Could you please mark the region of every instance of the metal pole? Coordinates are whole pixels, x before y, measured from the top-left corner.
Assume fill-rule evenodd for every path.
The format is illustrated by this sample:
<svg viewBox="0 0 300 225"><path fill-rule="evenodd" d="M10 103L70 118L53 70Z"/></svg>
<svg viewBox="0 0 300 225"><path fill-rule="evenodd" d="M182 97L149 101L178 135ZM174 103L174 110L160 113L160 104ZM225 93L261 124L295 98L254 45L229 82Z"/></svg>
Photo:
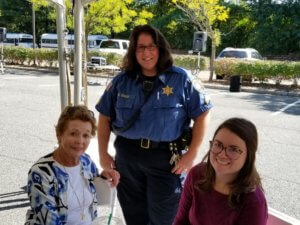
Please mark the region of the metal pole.
<svg viewBox="0 0 300 225"><path fill-rule="evenodd" d="M66 9L58 5L56 6L57 12L57 30L58 50L59 69L60 85L61 106L61 110L63 110L68 104L67 84L66 69L66 64L65 43L65 35L64 33L65 29L65 25L64 10Z"/></svg>
<svg viewBox="0 0 300 225"><path fill-rule="evenodd" d="M75 0L75 4L74 15L75 19L74 23L75 37L75 52L74 59L75 57L74 63L75 61L74 68L74 105L77 105L81 103L82 99L82 35L83 31L82 27L83 15L83 6L81 0Z"/></svg>
<svg viewBox="0 0 300 225"><path fill-rule="evenodd" d="M1 55L0 64L2 75L4 72L4 64L3 66L4 62L4 55L3 44L3 40L1 43Z"/></svg>
<svg viewBox="0 0 300 225"><path fill-rule="evenodd" d="M33 49L35 50L36 39L36 35L35 20L35 14L34 5L32 2L32 25L33 41ZM34 54L34 65L36 65L36 58Z"/></svg>
<svg viewBox="0 0 300 225"><path fill-rule="evenodd" d="M198 69L197 67L198 71L197 73L201 72L200 71L201 59L200 54L201 54L199 50L198 55Z"/></svg>

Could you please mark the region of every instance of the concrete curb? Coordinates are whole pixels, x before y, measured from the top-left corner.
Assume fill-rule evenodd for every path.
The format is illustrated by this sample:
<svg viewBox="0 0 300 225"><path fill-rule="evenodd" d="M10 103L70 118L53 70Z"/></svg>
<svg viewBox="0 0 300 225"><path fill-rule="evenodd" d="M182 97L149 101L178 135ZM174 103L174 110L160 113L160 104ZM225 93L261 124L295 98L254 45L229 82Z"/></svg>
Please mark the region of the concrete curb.
<svg viewBox="0 0 300 225"><path fill-rule="evenodd" d="M251 87L241 86L241 92L246 92L262 94L267 94L283 96L300 97L300 91L288 91L290 90L285 91L274 89L267 89L260 87ZM6 68L16 69L20 69L32 71L51 72L53 73L56 72L58 73L58 68L51 68L33 67L29 67L14 65L5 65ZM222 84L208 83L206 80L202 80L203 86L206 88L224 90L228 90L229 92L229 85L227 84Z"/></svg>
<svg viewBox="0 0 300 225"><path fill-rule="evenodd" d="M241 86L241 92L246 92L262 94L267 94L283 96L300 97L300 92L294 91L285 91L274 89L267 89L260 87L245 87ZM203 86L206 88L214 89L225 90L229 91L229 85L227 84L216 84L203 82Z"/></svg>
<svg viewBox="0 0 300 225"><path fill-rule="evenodd" d="M11 69L18 69L23 70L34 71L49 72L57 72L58 74L58 68L54 68L48 67L47 68L41 67L29 67L25 66L11 65L5 65L4 69L8 68Z"/></svg>

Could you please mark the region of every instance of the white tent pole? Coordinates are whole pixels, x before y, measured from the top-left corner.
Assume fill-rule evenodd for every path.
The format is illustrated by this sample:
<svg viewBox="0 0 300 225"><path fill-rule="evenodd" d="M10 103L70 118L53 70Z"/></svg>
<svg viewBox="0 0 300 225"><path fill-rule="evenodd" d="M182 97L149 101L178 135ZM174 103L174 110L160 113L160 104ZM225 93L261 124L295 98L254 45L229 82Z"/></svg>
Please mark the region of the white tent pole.
<svg viewBox="0 0 300 225"><path fill-rule="evenodd" d="M75 0L74 15L75 20L74 23L75 36L75 40L74 71L74 105L79 105L82 101L82 39L83 29L82 25L83 19L83 6L81 0Z"/></svg>
<svg viewBox="0 0 300 225"><path fill-rule="evenodd" d="M58 50L59 69L60 81L60 88L61 106L61 110L63 110L68 104L67 80L66 67L66 62L65 41L65 13L64 8L58 5L56 6L57 10L57 30Z"/></svg>

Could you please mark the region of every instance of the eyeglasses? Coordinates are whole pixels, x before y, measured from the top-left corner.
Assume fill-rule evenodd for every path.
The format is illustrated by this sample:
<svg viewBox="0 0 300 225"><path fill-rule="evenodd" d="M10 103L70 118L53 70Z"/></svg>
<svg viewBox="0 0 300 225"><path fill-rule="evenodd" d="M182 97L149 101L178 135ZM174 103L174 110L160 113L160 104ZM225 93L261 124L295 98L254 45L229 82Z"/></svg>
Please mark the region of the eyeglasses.
<svg viewBox="0 0 300 225"><path fill-rule="evenodd" d="M146 46L142 45L138 45L136 48L136 52L144 52L147 48L147 51L150 51L151 52L157 49L157 45L151 44L153 45Z"/></svg>
<svg viewBox="0 0 300 225"><path fill-rule="evenodd" d="M217 140L212 140L214 141L210 141L210 151L215 154L219 154L220 153L224 150L225 150L225 154L231 159L234 160L238 159L243 152L239 147L232 145L230 145L226 147L224 147L223 143Z"/></svg>

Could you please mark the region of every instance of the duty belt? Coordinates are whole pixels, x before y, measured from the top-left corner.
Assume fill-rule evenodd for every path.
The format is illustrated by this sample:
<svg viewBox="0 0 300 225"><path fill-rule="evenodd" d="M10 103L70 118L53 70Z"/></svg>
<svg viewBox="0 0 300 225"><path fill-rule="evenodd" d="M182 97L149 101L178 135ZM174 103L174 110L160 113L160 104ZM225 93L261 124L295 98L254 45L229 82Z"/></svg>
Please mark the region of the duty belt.
<svg viewBox="0 0 300 225"><path fill-rule="evenodd" d="M129 139L121 136L117 136L117 138L118 140L129 144L133 144L137 146L143 150L161 149L168 149L169 145L170 142L156 142L149 139Z"/></svg>
<svg viewBox="0 0 300 225"><path fill-rule="evenodd" d="M125 138L121 136L117 136L117 140L118 138L119 140L129 144L133 144L137 146L141 149L143 150L162 149L167 149L171 151L178 150L184 150L186 147L179 138L173 141L167 142L159 142L153 141L149 139L131 139Z"/></svg>

